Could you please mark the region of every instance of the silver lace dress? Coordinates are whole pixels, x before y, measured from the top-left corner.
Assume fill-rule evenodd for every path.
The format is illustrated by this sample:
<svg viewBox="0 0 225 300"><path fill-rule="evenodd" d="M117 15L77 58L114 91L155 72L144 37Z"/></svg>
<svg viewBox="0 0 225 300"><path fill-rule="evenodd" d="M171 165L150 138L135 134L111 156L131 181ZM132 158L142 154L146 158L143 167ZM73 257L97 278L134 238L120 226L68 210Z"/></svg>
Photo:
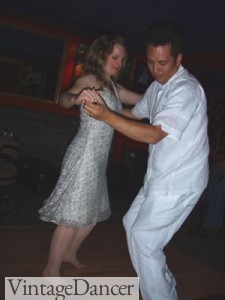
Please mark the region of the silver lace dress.
<svg viewBox="0 0 225 300"><path fill-rule="evenodd" d="M108 162L108 157L114 132L113 128L101 121L96 120L90 117L80 108L80 125L77 133L68 147L63 160L61 171L58 181L54 189L49 198L45 200L43 207L39 211L40 219L44 221L74 227L80 227L96 223L107 219L111 213L107 185L106 170ZM102 96L109 107L115 111L120 111L122 106L118 99L118 95L116 95L106 89L102 91Z"/></svg>

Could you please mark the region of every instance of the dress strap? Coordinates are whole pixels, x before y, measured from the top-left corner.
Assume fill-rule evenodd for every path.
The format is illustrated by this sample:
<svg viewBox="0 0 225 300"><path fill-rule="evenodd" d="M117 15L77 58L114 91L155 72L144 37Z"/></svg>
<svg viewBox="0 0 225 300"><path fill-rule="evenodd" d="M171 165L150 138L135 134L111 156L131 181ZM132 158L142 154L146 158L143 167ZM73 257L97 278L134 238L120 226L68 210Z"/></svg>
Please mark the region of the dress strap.
<svg viewBox="0 0 225 300"><path fill-rule="evenodd" d="M117 89L116 88L114 83L110 77L110 81L112 85L115 95L118 100L120 100Z"/></svg>

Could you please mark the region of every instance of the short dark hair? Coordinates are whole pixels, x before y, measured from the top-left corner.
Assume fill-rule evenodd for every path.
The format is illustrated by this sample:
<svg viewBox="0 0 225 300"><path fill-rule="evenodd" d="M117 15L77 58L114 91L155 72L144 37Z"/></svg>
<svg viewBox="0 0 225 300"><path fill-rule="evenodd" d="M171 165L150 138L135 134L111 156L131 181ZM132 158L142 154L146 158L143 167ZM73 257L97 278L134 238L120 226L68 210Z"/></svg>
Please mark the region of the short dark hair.
<svg viewBox="0 0 225 300"><path fill-rule="evenodd" d="M174 24L169 22L160 22L156 23L153 23L147 30L147 45L150 44L157 47L159 46L166 45L171 45L171 54L176 58L178 54L182 52L182 49L183 35L179 28Z"/></svg>

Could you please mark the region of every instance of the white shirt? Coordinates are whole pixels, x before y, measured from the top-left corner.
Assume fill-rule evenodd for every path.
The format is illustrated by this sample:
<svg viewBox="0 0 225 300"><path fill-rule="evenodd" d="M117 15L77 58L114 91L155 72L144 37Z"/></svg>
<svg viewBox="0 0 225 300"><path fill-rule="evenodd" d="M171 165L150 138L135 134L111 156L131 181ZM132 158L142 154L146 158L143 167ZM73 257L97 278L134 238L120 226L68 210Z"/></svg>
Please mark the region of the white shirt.
<svg viewBox="0 0 225 300"><path fill-rule="evenodd" d="M197 79L181 66L180 66L176 74L171 77L168 82L163 85L155 81L150 85L142 99L137 103L132 112L137 118L149 118L151 125L161 125L162 129L169 134L155 145L149 145L149 153L148 166L143 187L147 194L158 194L162 195L171 194L176 194L182 192L196 192L203 191L207 184L208 180L208 156L209 148L208 144L207 125L208 121L207 117L206 98L203 89Z"/></svg>

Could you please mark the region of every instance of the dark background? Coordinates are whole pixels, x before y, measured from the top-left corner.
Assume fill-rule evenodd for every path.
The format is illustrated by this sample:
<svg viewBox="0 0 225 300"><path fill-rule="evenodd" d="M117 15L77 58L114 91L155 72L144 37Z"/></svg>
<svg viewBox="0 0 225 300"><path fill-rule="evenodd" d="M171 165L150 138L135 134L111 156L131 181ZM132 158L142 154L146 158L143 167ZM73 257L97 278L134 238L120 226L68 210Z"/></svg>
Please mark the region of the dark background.
<svg viewBox="0 0 225 300"><path fill-rule="evenodd" d="M115 0L111 1L103 0L41 0L37 1L23 0L0 0L0 12L4 13L9 12L14 14L36 22L40 22L73 34L80 34L83 36L93 38L103 32L108 31L118 32L125 35L128 48L141 54L144 54L145 30L151 22L166 20L174 22L178 24L184 33L186 42L185 49L186 53L225 51L225 45L224 31L225 27L225 0L219 0L137 0Z"/></svg>

